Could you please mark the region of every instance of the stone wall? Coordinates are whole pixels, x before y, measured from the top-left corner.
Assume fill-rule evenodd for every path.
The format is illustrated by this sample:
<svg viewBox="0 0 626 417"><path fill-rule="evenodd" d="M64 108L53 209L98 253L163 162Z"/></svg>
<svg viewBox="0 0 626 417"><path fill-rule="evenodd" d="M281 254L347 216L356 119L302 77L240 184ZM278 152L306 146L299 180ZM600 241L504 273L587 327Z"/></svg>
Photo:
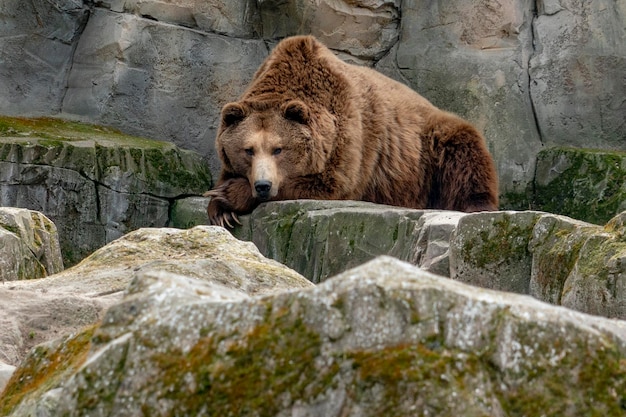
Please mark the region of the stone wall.
<svg viewBox="0 0 626 417"><path fill-rule="evenodd" d="M60 0L55 2L6 0L0 6L0 86L0 113L15 115L60 115L118 127L127 132L169 141L202 154L210 161L213 172L219 167L212 146L221 106L239 95L274 43L285 35L313 33L345 59L373 67L409 85L439 106L468 118L484 131L500 175L504 206L512 206L508 195L524 192L534 176L537 152L545 146L564 145L615 150L626 149L626 86L623 75L626 69L626 0L603 0L584 2L570 0L520 1L498 1L338 0L172 0L167 2L151 0Z"/></svg>

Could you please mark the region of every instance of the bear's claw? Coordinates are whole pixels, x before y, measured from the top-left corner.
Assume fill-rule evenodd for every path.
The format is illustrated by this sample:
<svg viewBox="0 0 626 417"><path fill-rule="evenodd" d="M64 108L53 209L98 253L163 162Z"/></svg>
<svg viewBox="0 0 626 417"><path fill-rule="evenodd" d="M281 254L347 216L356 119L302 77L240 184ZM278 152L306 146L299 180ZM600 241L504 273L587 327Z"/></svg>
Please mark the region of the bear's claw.
<svg viewBox="0 0 626 417"><path fill-rule="evenodd" d="M208 191L202 195L206 197L212 197L207 208L207 212L211 225L217 225L224 227L234 228L233 222L234 223L242 225L236 213L234 212L225 210L224 205L227 201L218 189L209 191Z"/></svg>

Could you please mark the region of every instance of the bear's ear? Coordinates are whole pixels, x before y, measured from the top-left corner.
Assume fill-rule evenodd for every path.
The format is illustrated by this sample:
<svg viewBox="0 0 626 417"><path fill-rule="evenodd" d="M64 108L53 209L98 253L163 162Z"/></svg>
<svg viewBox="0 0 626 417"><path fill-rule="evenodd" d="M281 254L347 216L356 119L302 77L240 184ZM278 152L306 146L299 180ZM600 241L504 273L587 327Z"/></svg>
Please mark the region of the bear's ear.
<svg viewBox="0 0 626 417"><path fill-rule="evenodd" d="M223 107L222 112L222 123L223 127L228 127L236 124L243 120L248 114L248 112L242 104L238 103L228 103Z"/></svg>
<svg viewBox="0 0 626 417"><path fill-rule="evenodd" d="M283 105L283 114L286 119L297 122L301 124L307 124L310 119L310 115L308 107L302 102L297 100L292 100Z"/></svg>

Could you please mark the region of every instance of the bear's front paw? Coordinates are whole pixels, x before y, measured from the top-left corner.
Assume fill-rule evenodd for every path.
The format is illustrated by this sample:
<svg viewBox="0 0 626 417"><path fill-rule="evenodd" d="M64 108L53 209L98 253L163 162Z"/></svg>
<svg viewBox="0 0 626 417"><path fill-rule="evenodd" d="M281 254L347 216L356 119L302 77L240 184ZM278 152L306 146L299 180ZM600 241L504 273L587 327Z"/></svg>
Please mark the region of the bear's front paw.
<svg viewBox="0 0 626 417"><path fill-rule="evenodd" d="M212 198L207 207L207 214L212 225L226 226L233 228L233 223L241 224L236 213L243 214L249 213L255 206L255 201L252 197L249 182L244 178L234 178L226 181L214 189L205 193L204 196Z"/></svg>
<svg viewBox="0 0 626 417"><path fill-rule="evenodd" d="M228 202L223 194L217 189L206 192L203 196L208 197L212 197L207 207L207 212L211 225L218 225L224 227L229 226L227 227L233 228L234 227L231 221L241 224L236 214L230 210Z"/></svg>

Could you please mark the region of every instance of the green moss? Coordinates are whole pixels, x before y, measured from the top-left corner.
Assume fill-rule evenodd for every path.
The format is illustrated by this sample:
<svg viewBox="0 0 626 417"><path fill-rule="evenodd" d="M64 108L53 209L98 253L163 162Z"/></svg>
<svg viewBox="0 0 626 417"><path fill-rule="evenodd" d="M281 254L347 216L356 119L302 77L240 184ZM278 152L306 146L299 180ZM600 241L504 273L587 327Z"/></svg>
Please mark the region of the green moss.
<svg viewBox="0 0 626 417"><path fill-rule="evenodd" d="M551 416L572 415L572 410L576 410L575 415L594 416L613 416L624 415L625 410L623 406L626 395L626 360L613 343L605 339L591 339L569 324L558 335L537 339L534 335L547 330L531 322L526 322L517 328L520 344L531 347L522 353L523 359L518 362L518 367L496 375L496 394L507 416L530 416L547 415ZM576 395L572 395L572 387L575 387Z"/></svg>
<svg viewBox="0 0 626 417"><path fill-rule="evenodd" d="M580 251L588 236L578 233L560 235L555 242L551 242L547 250L540 252L536 251L534 255L537 265L535 279L536 283L539 284L544 293L556 296L555 299L545 300L555 304L560 305L562 292L564 284L571 272L574 268L579 257Z"/></svg>
<svg viewBox="0 0 626 417"><path fill-rule="evenodd" d="M547 184L535 183L534 206L541 210L564 215L596 224L604 224L622 209L626 198L626 153L584 149L554 148L539 152L538 165L554 164L558 161L567 161L567 167L557 176Z"/></svg>
<svg viewBox="0 0 626 417"><path fill-rule="evenodd" d="M9 415L14 408L22 401L30 396L34 397L54 388L62 381L77 370L84 362L91 346L91 337L96 326L91 326L76 334L65 339L58 345L47 344L36 346L31 353L18 368L12 376L0 398L0 415Z"/></svg>
<svg viewBox="0 0 626 417"><path fill-rule="evenodd" d="M512 224L510 216L505 215L501 218L496 220L490 225L482 228L475 237L467 239L464 243L462 248L464 261L467 263L482 269L489 265L501 263L514 263L529 257L528 244L531 237L534 226L534 222L521 226L517 224Z"/></svg>
<svg viewBox="0 0 626 417"><path fill-rule="evenodd" d="M0 227L18 236L21 236L19 227L11 225L5 224L0 224Z"/></svg>
<svg viewBox="0 0 626 417"><path fill-rule="evenodd" d="M603 282L607 282L609 275L609 268L606 267L612 257L623 257L626 253L626 242L611 237L600 235L592 237L586 241L581 254L582 259L577 264L580 275L587 278L599 280Z"/></svg>
<svg viewBox="0 0 626 417"><path fill-rule="evenodd" d="M509 191L500 195L499 200L499 206L501 210L527 210L538 209L535 204L533 200L533 196L532 191L518 192Z"/></svg>
<svg viewBox="0 0 626 417"><path fill-rule="evenodd" d="M0 137L39 138L45 140L45 146L57 146L62 143L87 139L112 141L118 144L135 145L141 147L147 146L160 148L171 145L166 142L162 142L128 135L122 133L118 130L112 128L85 123L47 117L37 118L27 118L0 116Z"/></svg>
<svg viewBox="0 0 626 417"><path fill-rule="evenodd" d="M318 335L308 329L301 319L292 315L287 307L272 312L272 306L268 303L264 320L246 332L240 340L224 348L220 348L221 338L210 332L202 331L207 335L200 338L187 354L177 351L153 354L151 360L157 363L161 371L156 380L151 381L159 398L176 401L178 407L174 415L238 416L243 415L274 416L285 407L284 401L292 401L296 399L311 400L326 390L331 384L334 376L338 371L338 365L332 365L321 368L314 361L319 356L321 343ZM144 409L148 416L159 411Z"/></svg>
<svg viewBox="0 0 626 417"><path fill-rule="evenodd" d="M351 352L346 358L352 361L352 366L355 371L355 380L351 385L352 395L358 403L364 401L377 386L383 390L382 397L377 401L374 409L368 411L368 415L388 415L401 416L429 414L438 415L451 415L444 413L456 407L448 405L454 391L457 402L461 402L474 395L474 385L469 381L480 366L480 357L442 348L443 342L439 340L435 343L391 346L379 350ZM487 415L485 414L476 414L475 410L466 409L466 415Z"/></svg>

